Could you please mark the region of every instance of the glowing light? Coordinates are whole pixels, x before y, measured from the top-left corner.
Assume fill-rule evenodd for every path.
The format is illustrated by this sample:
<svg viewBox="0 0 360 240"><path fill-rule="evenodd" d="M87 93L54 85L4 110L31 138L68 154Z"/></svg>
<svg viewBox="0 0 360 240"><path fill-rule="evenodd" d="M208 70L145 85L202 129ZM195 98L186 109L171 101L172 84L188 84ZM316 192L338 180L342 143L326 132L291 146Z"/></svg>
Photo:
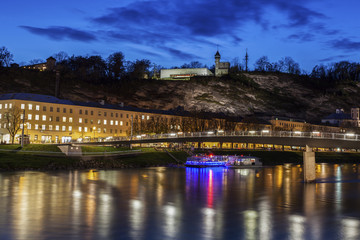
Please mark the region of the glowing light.
<svg viewBox="0 0 360 240"><path fill-rule="evenodd" d="M255 134L255 131L249 131L250 134Z"/></svg>
<svg viewBox="0 0 360 240"><path fill-rule="evenodd" d="M269 133L271 131L267 130L262 130L262 133Z"/></svg>
<svg viewBox="0 0 360 240"><path fill-rule="evenodd" d="M213 131L210 131L206 133L210 135L213 134L215 133Z"/></svg>
<svg viewBox="0 0 360 240"><path fill-rule="evenodd" d="M182 135L184 133L182 132L178 132L178 135Z"/></svg>
<svg viewBox="0 0 360 240"><path fill-rule="evenodd" d="M353 133L346 133L345 135L349 137L354 137L356 135Z"/></svg>
<svg viewBox="0 0 360 240"><path fill-rule="evenodd" d="M293 133L297 134L301 134L302 132L300 131L296 131Z"/></svg>
<svg viewBox="0 0 360 240"><path fill-rule="evenodd" d="M175 133L171 133L170 136L176 136L176 134Z"/></svg>
<svg viewBox="0 0 360 240"><path fill-rule="evenodd" d="M208 190L208 198L207 200L209 209L210 208L212 208L213 204L213 172L211 169L209 172Z"/></svg>
<svg viewBox="0 0 360 240"><path fill-rule="evenodd" d="M220 130L217 132L222 133L224 132L224 130Z"/></svg>
<svg viewBox="0 0 360 240"><path fill-rule="evenodd" d="M136 138L141 138L141 135L137 135Z"/></svg>
<svg viewBox="0 0 360 240"><path fill-rule="evenodd" d="M76 198L80 198L82 195L81 191L77 190L76 189L73 193L73 196Z"/></svg>
<svg viewBox="0 0 360 240"><path fill-rule="evenodd" d="M311 132L314 134L320 134L320 132L316 131Z"/></svg>

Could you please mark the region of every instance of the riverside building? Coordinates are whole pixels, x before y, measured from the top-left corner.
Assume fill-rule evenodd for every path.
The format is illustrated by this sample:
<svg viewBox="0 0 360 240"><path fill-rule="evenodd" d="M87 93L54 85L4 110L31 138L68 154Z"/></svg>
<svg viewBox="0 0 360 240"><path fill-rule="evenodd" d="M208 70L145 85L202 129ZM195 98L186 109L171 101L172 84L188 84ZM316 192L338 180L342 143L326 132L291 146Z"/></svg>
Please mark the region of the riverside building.
<svg viewBox="0 0 360 240"><path fill-rule="evenodd" d="M112 105L102 102L98 103L94 102L80 102L61 99L52 96L24 93L0 94L0 141L10 143L10 135L8 129L9 121L6 120L6 115L16 109L20 116L20 130L17 132L16 139L21 135L23 119L25 115L24 124L24 134L29 137L30 142L35 143L65 143L73 141L85 142L110 140L125 136L130 136L132 127L134 135L138 132L147 130L152 132L169 131L178 131L180 128L179 122L182 117L176 115L169 111L139 109L131 107L125 107L122 105ZM159 126L163 129L154 129Z"/></svg>

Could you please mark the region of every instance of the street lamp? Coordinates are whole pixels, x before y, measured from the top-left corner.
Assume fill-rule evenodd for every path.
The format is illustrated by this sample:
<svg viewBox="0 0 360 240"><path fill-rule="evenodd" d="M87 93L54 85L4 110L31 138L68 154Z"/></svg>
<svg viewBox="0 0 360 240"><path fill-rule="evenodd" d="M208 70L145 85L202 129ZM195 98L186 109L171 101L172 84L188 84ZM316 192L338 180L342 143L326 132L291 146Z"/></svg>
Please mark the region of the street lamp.
<svg viewBox="0 0 360 240"><path fill-rule="evenodd" d="M95 135L96 127L94 125L93 129L94 137L94 143L95 141Z"/></svg>

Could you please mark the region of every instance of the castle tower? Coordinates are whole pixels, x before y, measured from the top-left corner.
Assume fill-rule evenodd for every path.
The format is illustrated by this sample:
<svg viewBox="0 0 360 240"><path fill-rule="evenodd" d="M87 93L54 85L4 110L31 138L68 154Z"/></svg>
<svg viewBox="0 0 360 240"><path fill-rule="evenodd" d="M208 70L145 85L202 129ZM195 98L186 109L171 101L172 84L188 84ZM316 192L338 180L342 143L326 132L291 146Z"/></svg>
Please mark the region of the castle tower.
<svg viewBox="0 0 360 240"><path fill-rule="evenodd" d="M221 57L219 52L217 51L215 55L215 76L218 76L219 75L220 59Z"/></svg>
<svg viewBox="0 0 360 240"><path fill-rule="evenodd" d="M220 58L221 58L219 51L217 51L215 55L215 76L220 76L228 74L230 66L230 63L228 62L220 62Z"/></svg>

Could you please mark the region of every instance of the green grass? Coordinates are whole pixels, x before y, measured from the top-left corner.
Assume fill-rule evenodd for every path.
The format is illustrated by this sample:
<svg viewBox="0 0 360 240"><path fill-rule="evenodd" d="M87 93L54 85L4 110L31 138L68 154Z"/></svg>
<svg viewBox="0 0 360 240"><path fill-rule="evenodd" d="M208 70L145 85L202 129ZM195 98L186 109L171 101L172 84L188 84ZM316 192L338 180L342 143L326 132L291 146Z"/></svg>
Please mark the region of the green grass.
<svg viewBox="0 0 360 240"><path fill-rule="evenodd" d="M19 148L21 146L17 144L12 145L10 144L3 144L5 145L0 145L0 151L1 149L8 150L15 150Z"/></svg>
<svg viewBox="0 0 360 240"><path fill-rule="evenodd" d="M121 147L117 148L112 146L82 146L82 152L89 152L87 153L96 152L113 152L124 151L128 151L131 150L127 147ZM133 150L139 149L137 148L133 148Z"/></svg>
<svg viewBox="0 0 360 240"><path fill-rule="evenodd" d="M57 145L39 144L27 144L29 145L25 145L22 150L25 151L37 151L54 152L61 152L61 151L57 146Z"/></svg>

